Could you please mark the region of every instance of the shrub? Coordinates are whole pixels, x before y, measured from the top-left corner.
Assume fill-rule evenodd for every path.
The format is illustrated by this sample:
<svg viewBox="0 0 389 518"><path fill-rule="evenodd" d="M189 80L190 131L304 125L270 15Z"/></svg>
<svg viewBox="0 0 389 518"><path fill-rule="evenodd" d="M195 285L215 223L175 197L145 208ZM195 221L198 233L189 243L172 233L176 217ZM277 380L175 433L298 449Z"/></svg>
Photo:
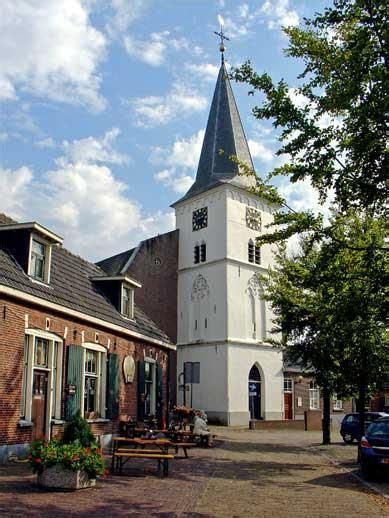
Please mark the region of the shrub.
<svg viewBox="0 0 389 518"><path fill-rule="evenodd" d="M61 443L55 440L49 442L45 441L37 441L33 442L30 448L29 463L32 468L34 473L41 473L46 468L56 465L61 465L65 469L85 471L91 479L96 478L104 473L104 463L100 447L95 443L88 447L83 447L77 442L70 444Z"/></svg>
<svg viewBox="0 0 389 518"><path fill-rule="evenodd" d="M95 439L92 432L89 424L81 415L79 410L72 419L68 423L65 428L63 436L63 444L79 443L82 447L89 447L93 444L95 444Z"/></svg>

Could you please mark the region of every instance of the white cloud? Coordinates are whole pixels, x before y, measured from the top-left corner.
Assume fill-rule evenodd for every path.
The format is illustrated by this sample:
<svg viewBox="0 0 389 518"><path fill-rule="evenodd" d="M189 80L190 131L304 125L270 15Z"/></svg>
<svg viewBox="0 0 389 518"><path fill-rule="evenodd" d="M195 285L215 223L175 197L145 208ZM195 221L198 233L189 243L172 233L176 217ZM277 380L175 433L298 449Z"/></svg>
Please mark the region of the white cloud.
<svg viewBox="0 0 389 518"><path fill-rule="evenodd" d="M104 136L99 138L93 137L89 137L71 142L64 141L62 146L65 153L65 157L60 157L59 162L62 164L66 162L79 163L109 163L122 165L123 164L128 163L129 159L127 155L120 153L111 146L120 133L119 128L113 128L106 132Z"/></svg>
<svg viewBox="0 0 389 518"><path fill-rule="evenodd" d="M91 25L89 17L88 3L77 0L3 0L0 21L1 44L0 49L0 96L14 100L19 90L27 91L35 95L57 101L86 105L97 112L105 107L105 101L99 91L101 80L97 70L105 54L106 46L105 36Z"/></svg>
<svg viewBox="0 0 389 518"><path fill-rule="evenodd" d="M193 74L202 80L208 82L214 82L218 76L219 68L212 64L208 63L196 64L190 63L185 63L185 68L192 74Z"/></svg>
<svg viewBox="0 0 389 518"><path fill-rule="evenodd" d="M39 148L43 149L47 149L56 147L55 141L50 137L48 137L37 141L35 145Z"/></svg>
<svg viewBox="0 0 389 518"><path fill-rule="evenodd" d="M178 138L170 148L153 147L150 157L150 163L157 165L163 165L165 168L161 170L154 175L154 179L177 193L185 193L193 183L194 179L193 175L197 168L203 140L204 138L204 130L200 130L187 139Z"/></svg>
<svg viewBox="0 0 389 518"><path fill-rule="evenodd" d="M105 163L120 163L123 157L112 149L112 143L119 131L115 129L107 133L101 138L91 137L65 145L65 156L57 158L55 168L43 174L40 180L34 179L31 171L26 166L14 171L0 168L0 211L21 221L38 220L65 237L65 246L82 255L94 259L101 258L135 245L138 241L156 233L162 233L172 229L174 225L172 212L150 214L146 213L138 202L128 196L128 186L116 178L112 171Z"/></svg>
<svg viewBox="0 0 389 518"><path fill-rule="evenodd" d="M295 210L298 211L312 210L315 214L323 214L326 219L328 219L330 215L330 208L334 198L333 192L331 193L324 204L320 202L318 191L312 185L308 179L292 183L287 179L283 179L278 186L280 193L286 200L289 206Z"/></svg>
<svg viewBox="0 0 389 518"><path fill-rule="evenodd" d="M0 212L6 213L8 215L18 218L23 214L28 195L28 189L33 177L32 171L27 167L22 167L16 170L4 169L0 167Z"/></svg>
<svg viewBox="0 0 389 518"><path fill-rule="evenodd" d="M9 134L6 132L0 132L0 142L4 142L9 139Z"/></svg>
<svg viewBox="0 0 389 518"><path fill-rule="evenodd" d="M108 30L111 36L115 37L117 33L124 33L135 20L142 16L144 12L150 4L149 0L110 0L111 8L113 12L108 23Z"/></svg>
<svg viewBox="0 0 389 518"><path fill-rule="evenodd" d="M296 10L290 7L289 0L266 0L260 10L261 13L265 16L267 20L267 24L269 29L276 29L282 26L297 26L299 23L299 16Z"/></svg>
<svg viewBox="0 0 389 518"><path fill-rule="evenodd" d="M257 159L262 162L268 163L272 162L274 158L274 154L272 150L264 145L262 142L255 141L249 139L248 142L249 148L253 159Z"/></svg>
<svg viewBox="0 0 389 518"><path fill-rule="evenodd" d="M192 50L188 40L182 37L178 38L174 37L169 31L151 33L148 40L138 40L129 35L124 37L124 44L127 51L130 55L141 61L153 66L159 66L165 63L168 54L171 50L180 51L184 49L188 50ZM195 47L195 53L198 52L199 47Z"/></svg>
<svg viewBox="0 0 389 518"><path fill-rule="evenodd" d="M166 124L177 117L184 117L190 115L195 112L203 111L207 105L207 99L195 90L191 89L180 83L174 83L172 89L164 96L151 96L133 99L129 103L136 117L135 120L135 125L146 127L153 127Z"/></svg>

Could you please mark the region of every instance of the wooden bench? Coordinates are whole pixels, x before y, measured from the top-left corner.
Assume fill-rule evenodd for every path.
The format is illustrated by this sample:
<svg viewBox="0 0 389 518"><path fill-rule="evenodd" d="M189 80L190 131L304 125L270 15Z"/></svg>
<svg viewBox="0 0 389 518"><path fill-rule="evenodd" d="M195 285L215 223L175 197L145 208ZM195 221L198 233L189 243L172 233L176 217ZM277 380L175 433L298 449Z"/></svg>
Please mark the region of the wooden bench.
<svg viewBox="0 0 389 518"><path fill-rule="evenodd" d="M145 453L144 450L139 450L136 453L134 449L130 452L116 452L112 455L119 461L119 473L122 474L122 469L124 465L128 460L133 459L154 459L158 460L158 470L159 472L162 465L162 473L164 477L168 477L169 460L174 460L174 455L170 454L162 454L156 450L151 453Z"/></svg>
<svg viewBox="0 0 389 518"><path fill-rule="evenodd" d="M175 448L175 453L178 454L178 449L181 448L182 448L183 451L186 459L187 457L188 459L188 455L187 451L189 448L196 447L197 445L197 443L191 442L184 442L180 441L176 442L172 441L168 448L173 447Z"/></svg>

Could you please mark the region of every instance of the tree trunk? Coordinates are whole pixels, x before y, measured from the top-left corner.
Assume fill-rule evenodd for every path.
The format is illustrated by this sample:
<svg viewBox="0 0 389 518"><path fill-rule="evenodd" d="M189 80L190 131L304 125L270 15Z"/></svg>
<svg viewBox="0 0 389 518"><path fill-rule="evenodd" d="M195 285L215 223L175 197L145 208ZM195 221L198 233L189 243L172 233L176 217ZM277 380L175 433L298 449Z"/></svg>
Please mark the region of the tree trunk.
<svg viewBox="0 0 389 518"><path fill-rule="evenodd" d="M331 419L330 415L331 411L331 395L329 390L327 387L322 389L323 403L323 409L322 432L323 437L322 441L323 445L331 443Z"/></svg>
<svg viewBox="0 0 389 518"><path fill-rule="evenodd" d="M365 433L365 416L366 394L366 386L364 382L361 382L359 386L359 390L357 406L357 410L359 414L359 433L360 437L359 442L362 437Z"/></svg>

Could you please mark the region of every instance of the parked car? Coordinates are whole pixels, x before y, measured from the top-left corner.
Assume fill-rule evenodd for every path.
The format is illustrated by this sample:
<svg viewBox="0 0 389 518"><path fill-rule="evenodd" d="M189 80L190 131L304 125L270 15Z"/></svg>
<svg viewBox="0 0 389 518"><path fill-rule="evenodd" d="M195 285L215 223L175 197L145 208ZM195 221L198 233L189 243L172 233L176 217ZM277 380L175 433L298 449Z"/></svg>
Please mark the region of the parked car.
<svg viewBox="0 0 389 518"><path fill-rule="evenodd" d="M351 443L355 440L359 441L360 437L359 426L359 413L349 413L351 414L346 414L341 423L340 433L345 443ZM389 417L389 414L382 412L367 412L365 415L365 429L373 422L380 418L385 416Z"/></svg>
<svg viewBox="0 0 389 518"><path fill-rule="evenodd" d="M359 447L359 454L358 456L362 471L365 476L369 477L377 472L379 468L385 468L389 470L389 416L383 417L370 424L361 440Z"/></svg>

